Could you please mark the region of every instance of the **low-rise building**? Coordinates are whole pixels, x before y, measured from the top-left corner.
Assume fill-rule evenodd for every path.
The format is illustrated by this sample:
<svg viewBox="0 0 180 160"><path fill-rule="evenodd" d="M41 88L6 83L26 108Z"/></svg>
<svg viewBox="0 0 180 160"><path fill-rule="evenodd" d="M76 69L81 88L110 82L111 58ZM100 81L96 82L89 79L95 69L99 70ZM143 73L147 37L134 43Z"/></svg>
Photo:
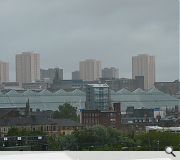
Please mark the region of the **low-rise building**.
<svg viewBox="0 0 180 160"><path fill-rule="evenodd" d="M114 103L113 106L113 108L105 111L97 110L85 110L87 109L81 110L80 119L80 124L81 122L84 126L88 127L96 125L101 125L106 127L110 127L119 129L120 128L121 114L120 103Z"/></svg>
<svg viewBox="0 0 180 160"><path fill-rule="evenodd" d="M73 71L72 74L72 80L80 80L80 72L78 71Z"/></svg>
<svg viewBox="0 0 180 160"><path fill-rule="evenodd" d="M176 133L180 133L180 127L167 127L153 126L146 126L146 132L148 133L152 131L168 132Z"/></svg>
<svg viewBox="0 0 180 160"><path fill-rule="evenodd" d="M57 68L48 68L50 69L45 70L47 69L40 69L40 79L43 80L48 78L49 79L50 79L51 84L53 80L55 76L55 75L57 71L60 79L63 80L63 69Z"/></svg>
<svg viewBox="0 0 180 160"><path fill-rule="evenodd" d="M49 84L45 82L37 81L38 82L28 83L22 83L22 88L28 90L26 89L37 90L41 90L49 88Z"/></svg>
<svg viewBox="0 0 180 160"><path fill-rule="evenodd" d="M109 67L111 68L106 68L102 69L102 78L105 79L115 79L119 78L119 69L114 67Z"/></svg>
<svg viewBox="0 0 180 160"><path fill-rule="evenodd" d="M61 80L57 81L51 85L50 89L53 90L57 90L62 89L66 90L79 89L84 89L86 85L86 82L85 82L81 80Z"/></svg>
<svg viewBox="0 0 180 160"><path fill-rule="evenodd" d="M22 86L20 82L3 82L1 86L2 89L22 89Z"/></svg>
<svg viewBox="0 0 180 160"><path fill-rule="evenodd" d="M69 119L50 119L43 117L30 116L28 117L17 117L2 119L0 119L0 135L3 136L7 135L8 131L12 128L17 128L21 130L30 131L41 131L46 133L49 135L65 135L70 134L74 131L82 128L83 126L83 125L79 123Z"/></svg>
<svg viewBox="0 0 180 160"><path fill-rule="evenodd" d="M156 82L154 83L155 87L161 91L170 95L177 95L180 91L180 81L176 80L172 82Z"/></svg>
<svg viewBox="0 0 180 160"><path fill-rule="evenodd" d="M132 106L133 107L128 107L126 110L126 115L125 113L122 117L122 123L125 124L132 124L147 123L151 123L158 122L160 119L165 117L165 111L160 111L160 109L158 108L139 108L137 109Z"/></svg>
<svg viewBox="0 0 180 160"><path fill-rule="evenodd" d="M15 107L13 108L0 108L0 119L5 119L14 117L25 116L32 113L32 109L31 108L29 109L26 107Z"/></svg>
<svg viewBox="0 0 180 160"><path fill-rule="evenodd" d="M144 90L144 76L135 76L135 79L121 78L119 79L105 80L102 79L102 81L103 81L109 85L110 89L114 90L115 91L121 90L121 89L125 88L131 91L136 90L134 89L140 88Z"/></svg>

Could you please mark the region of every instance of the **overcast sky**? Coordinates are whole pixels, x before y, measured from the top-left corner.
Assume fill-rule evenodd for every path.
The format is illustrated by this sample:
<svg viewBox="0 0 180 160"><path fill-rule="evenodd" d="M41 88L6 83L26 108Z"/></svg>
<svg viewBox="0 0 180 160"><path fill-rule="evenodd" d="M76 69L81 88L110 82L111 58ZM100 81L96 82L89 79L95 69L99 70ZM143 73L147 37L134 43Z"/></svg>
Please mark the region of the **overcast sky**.
<svg viewBox="0 0 180 160"><path fill-rule="evenodd" d="M65 78L71 78L71 71L79 69L79 61L89 58L101 60L103 67L118 67L120 71L120 77L127 77L131 78L131 59L133 55L141 54L145 54L155 55L156 59L156 81L170 81L178 78L179 68L178 64L179 60L178 45L179 18L178 9L178 0L0 0L0 60L6 61L10 63L10 73L11 80L15 80L15 54L25 51L33 51L41 54L41 68L58 67L64 68Z"/></svg>

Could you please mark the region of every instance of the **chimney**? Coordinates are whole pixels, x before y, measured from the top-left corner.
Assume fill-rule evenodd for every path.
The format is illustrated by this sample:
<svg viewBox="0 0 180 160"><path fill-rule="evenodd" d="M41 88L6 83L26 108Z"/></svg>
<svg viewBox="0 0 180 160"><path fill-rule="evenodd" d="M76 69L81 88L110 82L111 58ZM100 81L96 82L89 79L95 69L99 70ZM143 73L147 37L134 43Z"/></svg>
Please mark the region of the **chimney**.
<svg viewBox="0 0 180 160"><path fill-rule="evenodd" d="M117 129L121 128L120 127L121 121L121 104L119 103L113 103L113 107L115 112L116 112L116 114L115 118L116 124L115 124Z"/></svg>

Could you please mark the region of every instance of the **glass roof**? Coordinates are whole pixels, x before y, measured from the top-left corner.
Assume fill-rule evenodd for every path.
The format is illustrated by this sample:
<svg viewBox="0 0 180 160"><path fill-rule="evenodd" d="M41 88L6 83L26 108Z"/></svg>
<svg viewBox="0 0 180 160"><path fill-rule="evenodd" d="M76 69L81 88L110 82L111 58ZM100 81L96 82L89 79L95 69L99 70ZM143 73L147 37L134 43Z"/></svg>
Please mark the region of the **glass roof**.
<svg viewBox="0 0 180 160"><path fill-rule="evenodd" d="M38 91L26 90L23 92L19 92L15 90L10 90L9 92L5 93L0 91L0 106L1 108L6 107L24 107L28 99L29 99L30 103L30 105L33 109L50 110L57 110L59 105L63 105L66 101L75 107L80 108L85 108L86 93L78 89L76 89L72 91L68 91L68 92L62 89L53 93L47 90ZM128 107L126 106L143 107L173 107L180 104L180 100L174 97L164 93L155 88L153 88L148 91L144 91L141 89L136 89L136 90L132 92L124 88L119 91L115 92L116 91L111 90L110 95L111 93L111 101L114 102L121 102L122 109Z"/></svg>

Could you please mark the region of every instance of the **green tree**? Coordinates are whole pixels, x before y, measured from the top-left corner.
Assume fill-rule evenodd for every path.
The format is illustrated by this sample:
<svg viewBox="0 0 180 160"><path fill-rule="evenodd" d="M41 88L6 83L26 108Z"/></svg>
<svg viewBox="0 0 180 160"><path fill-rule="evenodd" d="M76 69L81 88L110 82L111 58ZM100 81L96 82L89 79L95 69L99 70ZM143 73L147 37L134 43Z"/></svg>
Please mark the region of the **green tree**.
<svg viewBox="0 0 180 160"><path fill-rule="evenodd" d="M144 133L137 135L136 135L135 139L140 142L140 146L142 146L142 150L155 150L155 151L159 150L163 151L166 146L173 146L174 150L180 150L180 134L177 133L165 132L152 131L149 133Z"/></svg>
<svg viewBox="0 0 180 160"><path fill-rule="evenodd" d="M68 103L64 103L64 104L59 106L58 109L58 111L55 111L53 115L53 118L62 119L69 119L77 121L79 121L79 119L76 112L76 108L75 108Z"/></svg>
<svg viewBox="0 0 180 160"><path fill-rule="evenodd" d="M80 150L121 150L122 146L131 148L130 147L134 146L134 142L133 139L126 137L123 136L118 130L111 128L106 128L102 126L96 126L89 128L85 128L81 130L78 130L74 132L74 135L77 140L78 145Z"/></svg>
<svg viewBox="0 0 180 160"><path fill-rule="evenodd" d="M50 136L48 139L48 150L51 151L59 151L60 149L60 142L58 137Z"/></svg>
<svg viewBox="0 0 180 160"><path fill-rule="evenodd" d="M72 135L61 136L59 139L60 149L61 150L68 150L75 151L79 150L79 147L78 142L76 137L72 134Z"/></svg>

